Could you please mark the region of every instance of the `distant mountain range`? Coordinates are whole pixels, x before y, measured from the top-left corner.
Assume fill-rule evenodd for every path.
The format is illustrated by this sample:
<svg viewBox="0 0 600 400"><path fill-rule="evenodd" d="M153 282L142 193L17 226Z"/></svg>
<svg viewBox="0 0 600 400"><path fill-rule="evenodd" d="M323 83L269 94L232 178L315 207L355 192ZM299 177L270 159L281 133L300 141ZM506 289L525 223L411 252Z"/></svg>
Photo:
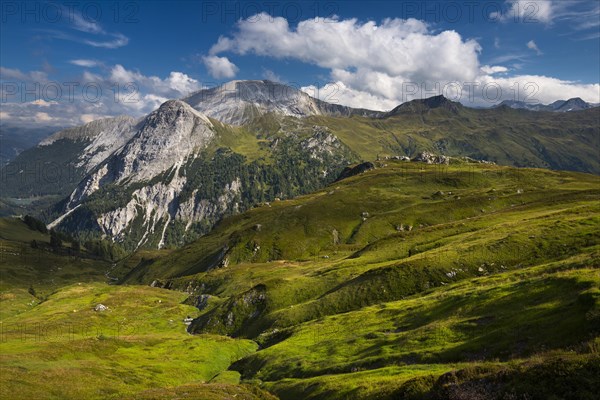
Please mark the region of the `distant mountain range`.
<svg viewBox="0 0 600 400"><path fill-rule="evenodd" d="M495 107L506 106L515 109L524 109L532 111L564 112L586 110L600 106L600 104L587 103L580 98L574 98L567 100L559 100L547 105L541 104L533 104L521 101L509 100L505 100Z"/></svg>
<svg viewBox="0 0 600 400"><path fill-rule="evenodd" d="M217 88L199 91L181 100L170 100L148 115L138 119L125 116L94 121L85 125L61 131L41 141L39 145L23 152L1 170L0 188L6 205L11 206L7 199L51 195L60 200L42 214L51 227L66 231L83 239L109 237L131 250L141 247L160 247L184 244L208 232L224 216L238 213L257 204L313 192L336 180L342 170L350 164L383 156L413 157L423 151L450 156L461 156L521 167L537 167L600 173L598 108L564 113L523 112L506 106L490 109L471 109L440 96L405 103L386 113L335 105L316 99L297 89L269 81L234 81Z"/></svg>
<svg viewBox="0 0 600 400"><path fill-rule="evenodd" d="M21 127L3 123L0 123L0 166L3 166L15 158L21 152L36 145L44 138L57 131L57 127L36 127L38 128Z"/></svg>

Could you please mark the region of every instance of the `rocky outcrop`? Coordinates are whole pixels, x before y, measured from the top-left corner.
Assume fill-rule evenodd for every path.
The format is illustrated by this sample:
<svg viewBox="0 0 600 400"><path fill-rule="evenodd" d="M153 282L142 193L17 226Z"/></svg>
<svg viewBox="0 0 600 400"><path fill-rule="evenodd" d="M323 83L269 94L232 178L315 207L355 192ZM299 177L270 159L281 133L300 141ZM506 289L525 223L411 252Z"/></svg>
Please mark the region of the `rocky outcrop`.
<svg viewBox="0 0 600 400"><path fill-rule="evenodd" d="M438 155L428 152L421 152L414 157L411 161L416 162L423 162L427 164L449 164L450 158L446 156L442 155Z"/></svg>
<svg viewBox="0 0 600 400"><path fill-rule="evenodd" d="M267 307L267 289L265 285L260 284L247 291L231 298L229 300L196 319L191 324L187 330L191 333L214 333L235 336L243 334L242 330L246 328L261 315L264 313Z"/></svg>
<svg viewBox="0 0 600 400"><path fill-rule="evenodd" d="M310 158L322 161L325 155L333 155L342 148L342 144L337 137L326 130L326 128L314 127L315 133L310 137L304 140L300 144L302 149L310 155Z"/></svg>

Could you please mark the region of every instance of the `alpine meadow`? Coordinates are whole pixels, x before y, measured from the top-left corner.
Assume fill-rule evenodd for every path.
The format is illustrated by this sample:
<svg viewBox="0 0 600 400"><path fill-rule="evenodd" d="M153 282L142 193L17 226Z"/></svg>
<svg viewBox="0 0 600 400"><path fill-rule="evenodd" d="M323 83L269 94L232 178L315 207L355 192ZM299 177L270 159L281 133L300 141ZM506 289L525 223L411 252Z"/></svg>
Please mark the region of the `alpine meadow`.
<svg viewBox="0 0 600 400"><path fill-rule="evenodd" d="M114 399L194 400L593 400L600 394L600 6L596 0L400 1L168 1L5 1L0 13L0 399L105 400Z"/></svg>

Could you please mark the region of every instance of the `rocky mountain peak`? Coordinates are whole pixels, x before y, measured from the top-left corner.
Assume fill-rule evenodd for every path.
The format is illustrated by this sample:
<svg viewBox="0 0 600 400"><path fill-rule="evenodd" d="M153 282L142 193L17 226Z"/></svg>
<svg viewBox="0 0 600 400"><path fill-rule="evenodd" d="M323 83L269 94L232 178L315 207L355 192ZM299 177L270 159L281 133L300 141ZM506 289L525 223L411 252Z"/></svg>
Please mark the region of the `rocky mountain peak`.
<svg viewBox="0 0 600 400"><path fill-rule="evenodd" d="M185 120L187 118L197 118L204 121L207 125L212 125L209 119L204 115L198 112L187 103L180 100L168 100L146 118L144 126L150 124L155 127L176 124L181 119Z"/></svg>
<svg viewBox="0 0 600 400"><path fill-rule="evenodd" d="M355 115L362 115L379 116L379 112L348 107L336 104L331 104L313 97L295 87L267 80L235 80L213 88L206 89L196 92L182 100L190 105L195 109L210 117L231 125L243 125L266 113L272 113L282 116L304 117L318 115L346 116Z"/></svg>
<svg viewBox="0 0 600 400"><path fill-rule="evenodd" d="M456 107L458 106L463 107L459 103L451 101L442 95L439 95L428 98L420 100L415 101L419 101L426 106L430 108L451 107Z"/></svg>
<svg viewBox="0 0 600 400"><path fill-rule="evenodd" d="M586 102L582 99L578 97L576 98L572 98L568 100L559 100L547 105L543 104L526 102L513 100L505 100L496 107L501 107L506 106L515 109L524 109L532 111L561 112L579 111L596 107L599 105Z"/></svg>
<svg viewBox="0 0 600 400"><path fill-rule="evenodd" d="M136 130L130 140L122 147L109 157L81 182L71 195L66 209L72 209L91 194L103 186L113 182L131 183L136 182L148 181L166 171L175 170L174 181L180 166L208 145L215 135L212 124L208 118L180 100L171 100L164 103L155 111L150 114L136 126Z"/></svg>
<svg viewBox="0 0 600 400"><path fill-rule="evenodd" d="M183 99L195 109L222 122L235 125L243 125L258 116L270 112L275 112L279 114L295 116L318 115L319 111L313 98L297 89L289 86L265 80L263 81L249 80L251 81L232 81L216 87L199 91Z"/></svg>
<svg viewBox="0 0 600 400"><path fill-rule="evenodd" d="M116 177L118 181L127 178L131 181L136 181L150 179L160 173L176 165L181 165L186 158L207 145L214 136L213 125L207 117L180 100L169 100L161 105L158 109L147 116L141 124L140 130L136 134L116 155L119 159L119 170Z"/></svg>

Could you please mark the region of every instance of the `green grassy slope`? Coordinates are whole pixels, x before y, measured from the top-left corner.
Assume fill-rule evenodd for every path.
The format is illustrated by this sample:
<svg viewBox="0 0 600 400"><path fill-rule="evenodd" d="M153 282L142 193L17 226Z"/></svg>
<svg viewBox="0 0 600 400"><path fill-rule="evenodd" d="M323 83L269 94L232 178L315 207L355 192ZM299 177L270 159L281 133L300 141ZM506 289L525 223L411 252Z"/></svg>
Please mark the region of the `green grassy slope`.
<svg viewBox="0 0 600 400"><path fill-rule="evenodd" d="M382 394L400 392L407 381L420 376L431 376L429 389L440 375L450 371L478 367L517 372L535 365L563 360L600 366L597 335L600 328L600 277L596 269L600 264L597 246L594 253L536 267L479 278L427 291L421 295L394 302L387 302L355 311L320 319L295 326L288 338L244 360L234 367L248 376L269 382L268 387L283 398L296 398L312 384L311 395L303 398L381 398ZM535 381L523 379L522 385L531 385L542 399L544 392ZM585 393L591 381L579 392Z"/></svg>
<svg viewBox="0 0 600 400"><path fill-rule="evenodd" d="M70 243L64 243L62 249L57 252L50 248L50 235L31 229L19 218L0 218L0 291L7 291L22 288L34 288L37 296L42 297L65 285L77 282L95 282L104 281L106 271L111 267L110 263L90 256L86 251L70 252ZM32 248L32 241L36 241L37 245Z"/></svg>
<svg viewBox="0 0 600 400"><path fill-rule="evenodd" d="M523 167L538 167L600 173L600 163L597 156L600 147L600 108L567 113L532 112L524 110L515 110L505 107L490 109L472 109L456 105L456 109L417 107L408 108L384 119L374 119L359 117L346 118L314 117L308 119L305 123L325 125L347 145L364 159L375 159L377 155L405 155L412 156L423 150L454 156L466 156L493 161L499 164Z"/></svg>
<svg viewBox="0 0 600 400"><path fill-rule="evenodd" d="M240 373L226 370L234 361L255 351L258 345L248 340L236 340L216 335L189 336L183 319L197 314L197 308L182 303L188 297L185 293L144 286L116 286L106 284L112 265L108 262L91 258L84 250L70 256L68 250L52 251L49 245L50 236L31 229L20 219L6 218L0 221L0 399L73 399L170 398L176 396L210 400L235 397L249 400L270 399L274 398L251 385L239 385ZM94 311L98 303L107 306L108 310ZM30 244L34 240L38 243L34 249Z"/></svg>
<svg viewBox="0 0 600 400"><path fill-rule="evenodd" d="M261 349L233 365L245 380L258 380L283 399L339 399L422 398L426 393L433 398L506 398L513 395L543 398L559 393L558 398L586 398L597 383L592 372L599 369L598 344L600 305L600 214L598 177L584 174L456 162L446 166L387 161L379 168L333 184L309 196L263 205L238 216L227 218L210 234L181 249L143 263L130 262L117 267L124 281L162 285L191 292L191 304L207 297L206 306L190 328L197 333L217 333L250 338L259 343ZM578 388L570 387L575 380L581 380Z"/></svg>
<svg viewBox="0 0 600 400"><path fill-rule="evenodd" d="M254 351L257 345L252 342L210 335L191 336L186 333L183 319L196 311L193 307L181 304L187 295L182 293L140 286L116 287L103 284L77 284L62 288L34 307L13 317L2 320L2 339L0 343L0 367L2 379L0 394L1 398L94 399L117 399L153 388L167 388L189 383L207 383L215 379L218 383L220 374L234 361ZM229 373L224 384L234 385L240 377ZM106 311L93 311L97 303L109 307Z"/></svg>

